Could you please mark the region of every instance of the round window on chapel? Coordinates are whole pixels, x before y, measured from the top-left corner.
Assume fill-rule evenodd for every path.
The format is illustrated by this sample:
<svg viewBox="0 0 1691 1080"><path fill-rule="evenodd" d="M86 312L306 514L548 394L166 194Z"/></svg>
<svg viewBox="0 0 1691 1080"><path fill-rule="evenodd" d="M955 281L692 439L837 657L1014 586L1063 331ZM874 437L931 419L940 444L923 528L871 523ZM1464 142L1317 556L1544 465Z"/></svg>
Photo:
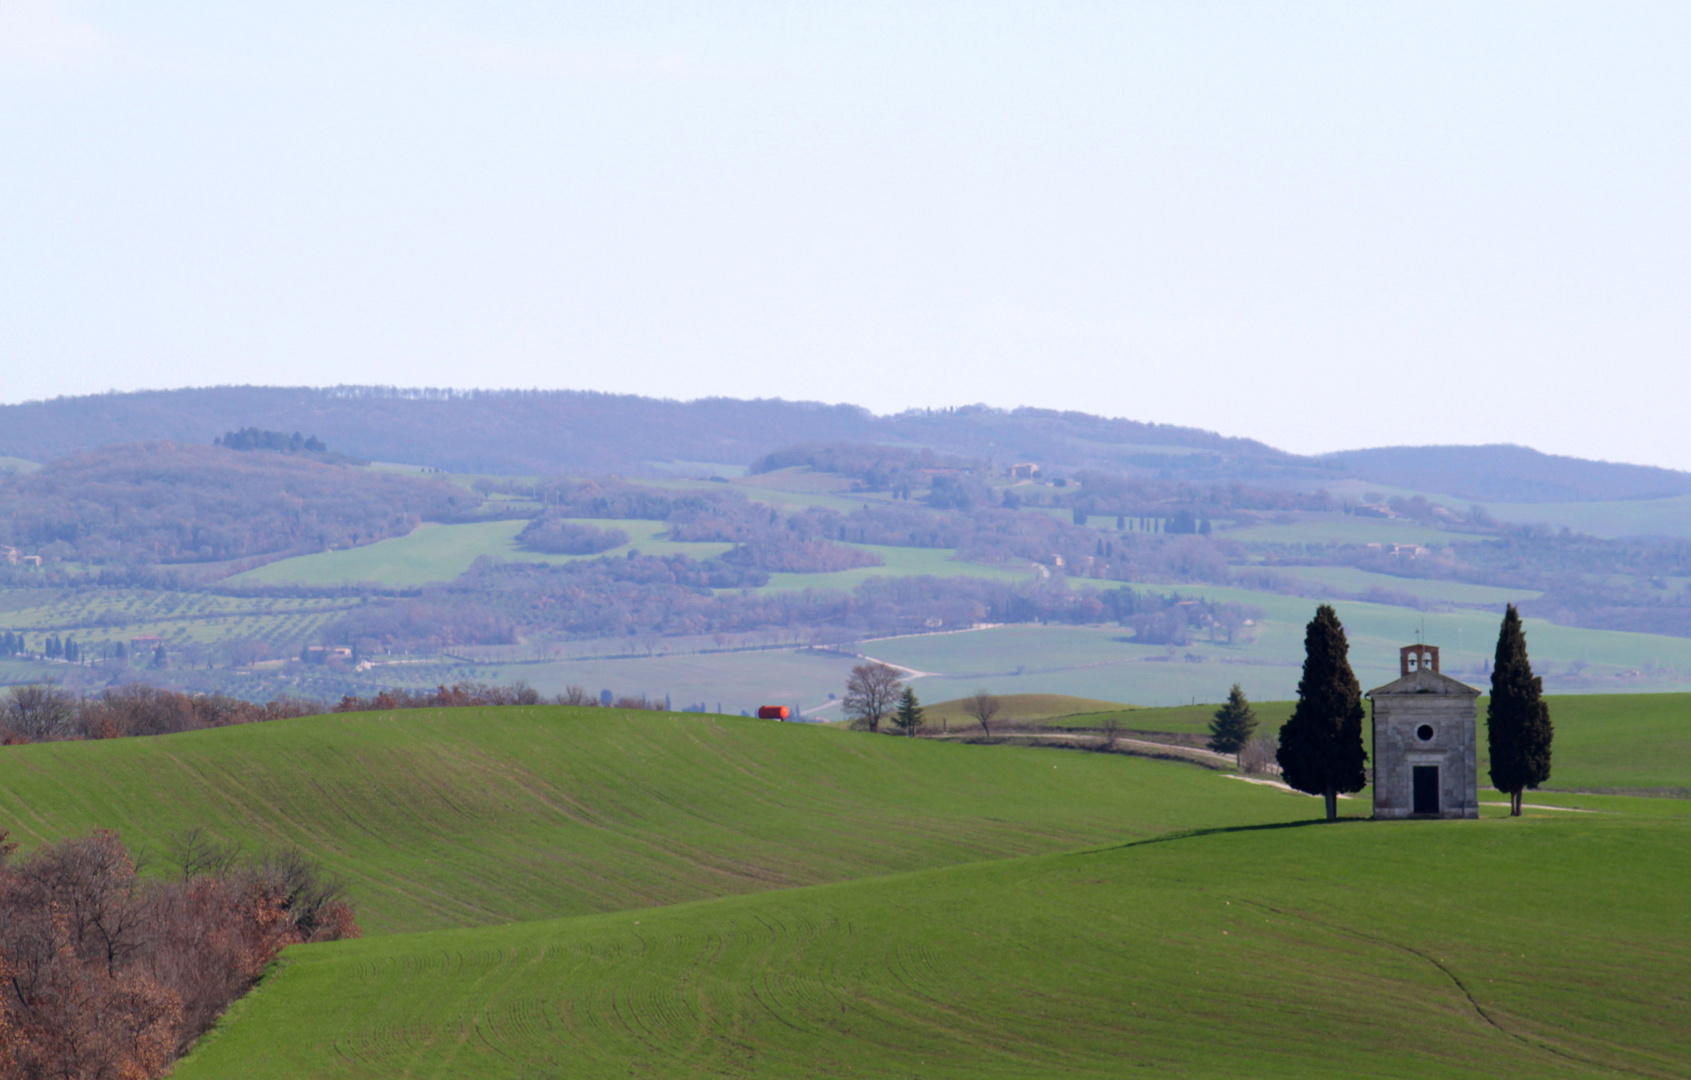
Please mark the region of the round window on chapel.
<svg viewBox="0 0 1691 1080"><path fill-rule="evenodd" d="M1435 733L1433 727L1429 725L1423 724L1418 727L1416 733L1418 737L1421 741L1430 741L1433 737Z"/></svg>

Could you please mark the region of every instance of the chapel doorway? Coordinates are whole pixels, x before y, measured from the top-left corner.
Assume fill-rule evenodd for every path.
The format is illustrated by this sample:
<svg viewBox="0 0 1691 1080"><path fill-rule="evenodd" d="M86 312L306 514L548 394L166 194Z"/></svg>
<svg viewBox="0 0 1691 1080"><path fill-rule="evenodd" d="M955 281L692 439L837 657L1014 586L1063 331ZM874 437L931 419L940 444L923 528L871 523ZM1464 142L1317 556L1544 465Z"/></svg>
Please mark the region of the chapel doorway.
<svg viewBox="0 0 1691 1080"><path fill-rule="evenodd" d="M1440 812L1439 797L1439 768L1435 766L1414 766L1412 770L1413 798L1413 815L1436 815Z"/></svg>

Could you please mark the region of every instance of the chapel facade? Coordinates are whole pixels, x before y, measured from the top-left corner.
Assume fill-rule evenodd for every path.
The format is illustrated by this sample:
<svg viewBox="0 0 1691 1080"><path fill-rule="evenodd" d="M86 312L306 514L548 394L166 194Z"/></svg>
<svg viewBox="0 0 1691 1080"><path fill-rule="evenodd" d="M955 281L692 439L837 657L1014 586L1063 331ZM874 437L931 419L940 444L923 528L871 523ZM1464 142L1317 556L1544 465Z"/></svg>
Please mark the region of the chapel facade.
<svg viewBox="0 0 1691 1080"><path fill-rule="evenodd" d="M1400 648L1400 678L1365 694L1372 706L1375 818L1478 818L1476 719L1479 690L1439 673L1439 647L1419 644Z"/></svg>

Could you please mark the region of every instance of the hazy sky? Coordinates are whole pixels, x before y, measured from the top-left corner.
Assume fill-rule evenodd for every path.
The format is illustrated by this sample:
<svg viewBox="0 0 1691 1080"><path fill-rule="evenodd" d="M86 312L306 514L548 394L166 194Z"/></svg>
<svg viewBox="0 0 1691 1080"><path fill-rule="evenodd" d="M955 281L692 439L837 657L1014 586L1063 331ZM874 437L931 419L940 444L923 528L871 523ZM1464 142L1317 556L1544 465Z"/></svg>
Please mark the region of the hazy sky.
<svg viewBox="0 0 1691 1080"><path fill-rule="evenodd" d="M0 400L227 382L589 388L687 398L714 394L852 401L880 411L975 402L1056 407L1210 428L1305 452L1394 443L1519 441L1549 451L1691 468L1691 228L1691 5L1603 3L910 3L696 4L464 2L131 3L0 0Z"/></svg>

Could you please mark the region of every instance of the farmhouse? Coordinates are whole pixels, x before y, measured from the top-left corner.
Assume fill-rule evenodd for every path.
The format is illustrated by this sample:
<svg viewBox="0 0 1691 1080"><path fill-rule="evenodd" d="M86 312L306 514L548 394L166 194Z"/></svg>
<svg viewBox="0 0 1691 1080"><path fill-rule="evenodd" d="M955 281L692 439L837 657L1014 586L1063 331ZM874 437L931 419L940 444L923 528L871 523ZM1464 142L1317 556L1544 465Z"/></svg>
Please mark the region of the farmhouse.
<svg viewBox="0 0 1691 1080"><path fill-rule="evenodd" d="M1373 711L1374 811L1375 818L1435 817L1444 818L1478 818L1476 734L1476 707L1479 690L1439 673L1439 648L1419 644L1400 648L1400 678L1366 693Z"/></svg>

